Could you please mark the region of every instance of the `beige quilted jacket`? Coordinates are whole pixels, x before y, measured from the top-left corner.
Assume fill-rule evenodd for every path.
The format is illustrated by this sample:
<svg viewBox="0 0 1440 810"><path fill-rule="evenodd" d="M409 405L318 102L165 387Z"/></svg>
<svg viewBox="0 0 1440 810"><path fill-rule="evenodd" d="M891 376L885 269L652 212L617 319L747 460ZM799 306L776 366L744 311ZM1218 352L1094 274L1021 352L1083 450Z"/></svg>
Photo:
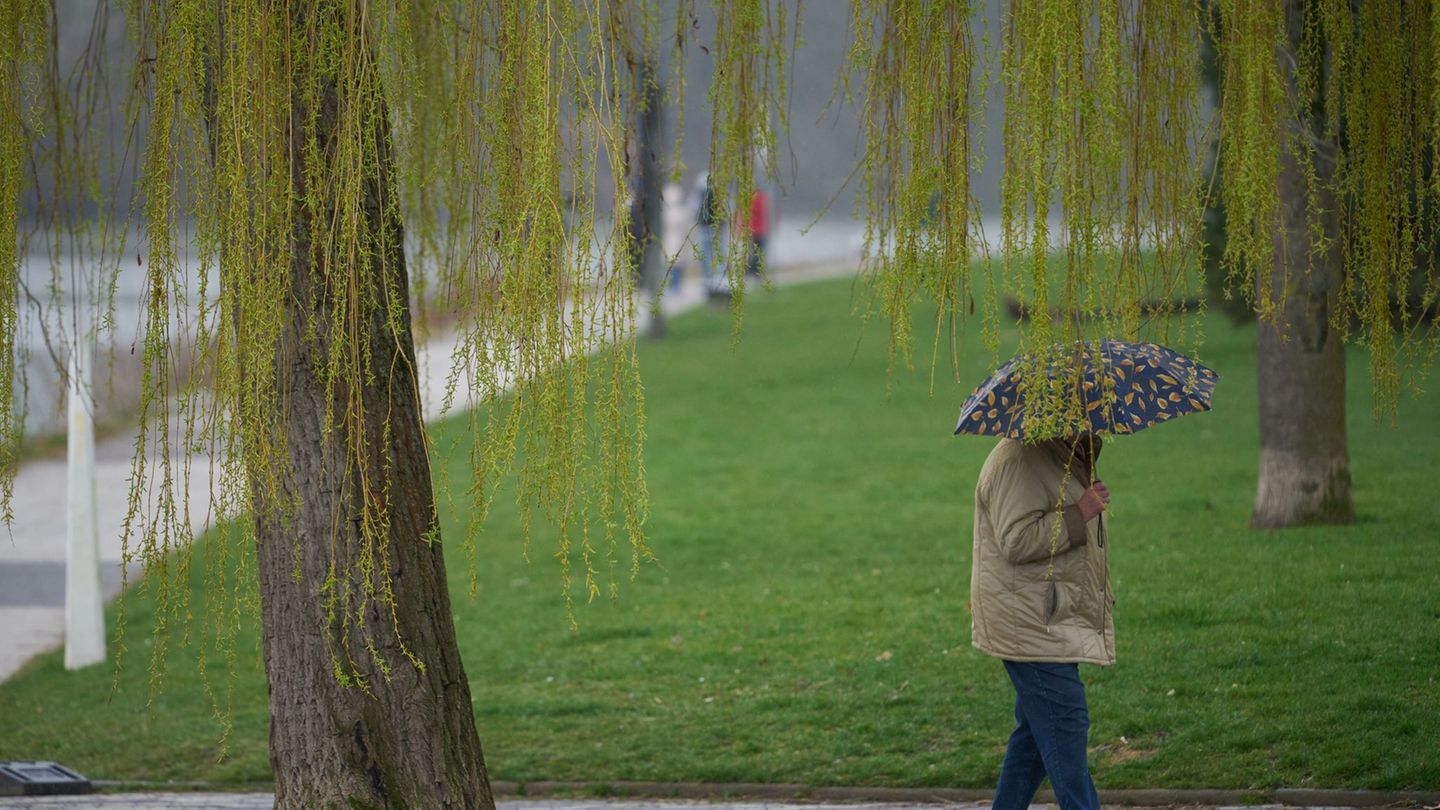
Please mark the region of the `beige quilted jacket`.
<svg viewBox="0 0 1440 810"><path fill-rule="evenodd" d="M972 645L989 655L1013 661L1080 662L1108 665L1115 663L1112 593L1107 559L1105 514L1083 522L1077 503L1089 483L1089 471L1064 442L1050 441L1029 445L1013 439L1002 439L988 456L976 486L971 589Z"/></svg>

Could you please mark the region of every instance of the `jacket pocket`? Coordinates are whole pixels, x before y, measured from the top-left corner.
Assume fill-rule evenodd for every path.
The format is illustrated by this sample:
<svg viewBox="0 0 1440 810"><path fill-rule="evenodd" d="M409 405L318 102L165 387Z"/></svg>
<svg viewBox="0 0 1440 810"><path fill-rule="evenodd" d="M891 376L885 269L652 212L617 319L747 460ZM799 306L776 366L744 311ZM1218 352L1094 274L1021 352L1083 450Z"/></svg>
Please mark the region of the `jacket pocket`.
<svg viewBox="0 0 1440 810"><path fill-rule="evenodd" d="M1059 607L1059 593L1058 584L1052 579L1048 584L1046 595L1045 618L1046 625L1052 624Z"/></svg>

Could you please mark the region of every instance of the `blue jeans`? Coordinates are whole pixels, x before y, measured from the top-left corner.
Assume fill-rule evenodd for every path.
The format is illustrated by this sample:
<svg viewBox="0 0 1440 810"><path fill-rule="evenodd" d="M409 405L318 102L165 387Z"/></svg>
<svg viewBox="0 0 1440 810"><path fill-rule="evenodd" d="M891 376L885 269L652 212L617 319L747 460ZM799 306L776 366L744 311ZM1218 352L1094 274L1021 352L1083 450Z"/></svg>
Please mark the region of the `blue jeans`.
<svg viewBox="0 0 1440 810"><path fill-rule="evenodd" d="M1089 722L1084 688L1075 663L1027 663L1003 661L1016 691L1016 727L1010 738L991 810L1026 810L1044 778L1048 775L1061 810L1099 810L1100 803L1088 770L1087 745Z"/></svg>

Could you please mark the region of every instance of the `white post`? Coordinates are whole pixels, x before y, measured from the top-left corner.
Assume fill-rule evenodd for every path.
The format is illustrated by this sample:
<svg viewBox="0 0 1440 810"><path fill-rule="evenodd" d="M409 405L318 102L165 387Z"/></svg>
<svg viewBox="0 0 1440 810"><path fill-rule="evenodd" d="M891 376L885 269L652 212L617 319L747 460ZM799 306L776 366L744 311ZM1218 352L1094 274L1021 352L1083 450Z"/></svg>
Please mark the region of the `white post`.
<svg viewBox="0 0 1440 810"><path fill-rule="evenodd" d="M68 466L65 667L69 671L105 660L105 629L101 589L98 532L96 516L94 428L89 395L91 355L88 331L77 330L69 362L68 428L67 445Z"/></svg>

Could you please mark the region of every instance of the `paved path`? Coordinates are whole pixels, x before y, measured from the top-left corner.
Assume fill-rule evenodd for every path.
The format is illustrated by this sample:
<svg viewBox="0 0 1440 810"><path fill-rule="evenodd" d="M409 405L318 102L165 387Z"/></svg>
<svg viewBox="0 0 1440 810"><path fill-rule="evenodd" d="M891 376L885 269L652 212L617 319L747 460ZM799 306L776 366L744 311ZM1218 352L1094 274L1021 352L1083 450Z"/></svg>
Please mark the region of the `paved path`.
<svg viewBox="0 0 1440 810"><path fill-rule="evenodd" d="M0 798L0 810L82 810L269 810L275 806L271 794L247 793L131 793L93 796L69 797ZM498 810L938 810L989 810L989 802L935 804L871 803L817 803L664 801L625 799L597 800L510 799L497 802ZM1300 807L1292 805L1185 805L1185 810L1351 810L1337 807ZM1058 810L1053 804L1033 804L1030 810Z"/></svg>
<svg viewBox="0 0 1440 810"><path fill-rule="evenodd" d="M31 460L23 463L15 476L13 502L14 520L7 535L0 526L0 682L5 680L33 657L62 645L64 639L65 617L66 514L67 491L66 462L63 457ZM121 586L122 529L127 507L133 447L132 437L119 437L96 443L96 514L100 548L102 592L107 602L118 594ZM199 456L192 458L191 475L198 492L210 474L209 458ZM198 498L191 504L190 525L197 532L209 523Z"/></svg>
<svg viewBox="0 0 1440 810"><path fill-rule="evenodd" d="M0 683L7 679L37 655L59 647L64 642L64 593L66 546L66 464L64 458L27 460L16 474L13 502L15 517L8 536L0 526ZM102 589L107 602L119 594L121 582L121 536L129 489L134 438L125 435L97 443L97 519L99 528ZM425 418L439 417L456 336L436 335L420 349L419 365ZM854 274L854 260L783 267L772 271L776 284L789 284ZM191 490L197 494L191 505L190 524L197 534L210 524L204 497L212 467L209 458L190 456ZM662 311L668 318L704 304L708 297L699 280L693 280L662 298ZM643 302L637 309L641 330L648 325L650 305ZM463 398L457 396L456 411L465 408ZM181 459L175 459L178 476Z"/></svg>
<svg viewBox="0 0 1440 810"><path fill-rule="evenodd" d="M220 793L134 793L98 796L11 798L0 798L0 808L78 810L201 810L269 810L275 805L270 794ZM622 800L516 800L497 801L498 810L790 810L794 808L822 809L825 805L802 805L771 803L730 803ZM935 810L936 805L882 804L831 805L850 810ZM987 803L944 805L957 810L979 810L990 807ZM1055 810L1051 805L1032 805L1036 809Z"/></svg>

